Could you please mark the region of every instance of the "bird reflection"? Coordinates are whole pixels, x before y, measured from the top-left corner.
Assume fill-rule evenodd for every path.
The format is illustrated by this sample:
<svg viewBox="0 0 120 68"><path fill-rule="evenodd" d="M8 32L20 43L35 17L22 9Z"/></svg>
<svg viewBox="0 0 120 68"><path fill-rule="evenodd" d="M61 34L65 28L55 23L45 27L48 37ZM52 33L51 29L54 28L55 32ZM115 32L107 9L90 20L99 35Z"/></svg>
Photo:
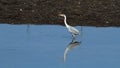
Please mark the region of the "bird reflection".
<svg viewBox="0 0 120 68"><path fill-rule="evenodd" d="M66 60L66 56L68 52L69 51L75 47L79 45L80 45L81 41L80 42L73 40L68 44L68 45L65 50L64 53L64 63Z"/></svg>

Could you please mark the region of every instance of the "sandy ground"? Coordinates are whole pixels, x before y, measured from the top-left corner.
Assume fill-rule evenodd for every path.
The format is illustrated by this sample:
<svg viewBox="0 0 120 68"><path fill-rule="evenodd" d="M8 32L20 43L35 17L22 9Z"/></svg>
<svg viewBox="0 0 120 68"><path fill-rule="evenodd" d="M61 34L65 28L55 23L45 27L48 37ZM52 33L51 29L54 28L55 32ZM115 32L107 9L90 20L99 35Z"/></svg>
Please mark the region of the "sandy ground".
<svg viewBox="0 0 120 68"><path fill-rule="evenodd" d="M67 23L68 21L70 25L77 25L94 26L120 26L120 0L73 0L75 1L71 0L0 0L0 21L1 23L18 24L29 24L27 23L34 24L57 24L64 25L63 20L64 19L58 16L59 13L63 13L67 15Z"/></svg>

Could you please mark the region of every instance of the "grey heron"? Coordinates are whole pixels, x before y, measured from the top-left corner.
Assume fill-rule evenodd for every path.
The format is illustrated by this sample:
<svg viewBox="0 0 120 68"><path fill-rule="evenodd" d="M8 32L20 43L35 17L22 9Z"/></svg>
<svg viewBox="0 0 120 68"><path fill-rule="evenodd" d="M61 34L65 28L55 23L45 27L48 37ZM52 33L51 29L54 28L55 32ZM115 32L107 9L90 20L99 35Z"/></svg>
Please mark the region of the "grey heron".
<svg viewBox="0 0 120 68"><path fill-rule="evenodd" d="M75 37L75 35L80 35L79 29L78 31L76 28L75 28L67 24L66 19L66 15L64 14L60 14L58 15L64 17L64 21L65 25L68 30L72 35L73 40Z"/></svg>

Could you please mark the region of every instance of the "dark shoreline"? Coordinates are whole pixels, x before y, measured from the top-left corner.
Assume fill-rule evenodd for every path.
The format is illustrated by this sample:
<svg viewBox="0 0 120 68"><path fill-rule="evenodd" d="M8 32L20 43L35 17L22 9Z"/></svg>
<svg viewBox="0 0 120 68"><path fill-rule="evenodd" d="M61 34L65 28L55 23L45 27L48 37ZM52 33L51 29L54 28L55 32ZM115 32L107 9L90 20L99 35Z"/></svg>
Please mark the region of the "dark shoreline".
<svg viewBox="0 0 120 68"><path fill-rule="evenodd" d="M99 26L106 27L119 27L120 25L120 0L100 0L102 1L96 0L73 0L75 1L69 0L0 0L0 22L10 24L51 24L64 25L63 20L64 19L58 16L59 13L63 13L67 15L67 21L70 25L74 25L91 26L96 26L101 27Z"/></svg>

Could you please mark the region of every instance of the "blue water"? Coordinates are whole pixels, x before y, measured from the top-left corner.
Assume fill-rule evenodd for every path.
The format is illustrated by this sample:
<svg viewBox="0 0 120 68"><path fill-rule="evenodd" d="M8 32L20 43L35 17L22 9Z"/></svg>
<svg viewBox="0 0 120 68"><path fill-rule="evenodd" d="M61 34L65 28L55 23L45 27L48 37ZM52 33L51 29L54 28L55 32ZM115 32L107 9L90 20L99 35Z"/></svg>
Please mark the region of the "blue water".
<svg viewBox="0 0 120 68"><path fill-rule="evenodd" d="M106 27L97 27L99 28L93 27L83 27L82 34L82 36L77 36L76 40L77 42L81 42L79 45L74 47L70 50L68 52L66 56L66 60L64 62L64 52L71 42L71 35L64 26L54 25L30 25L29 27L26 25L16 25L0 24L0 68L120 68L120 28ZM80 32L81 28L80 26L79 26L76 27Z"/></svg>

